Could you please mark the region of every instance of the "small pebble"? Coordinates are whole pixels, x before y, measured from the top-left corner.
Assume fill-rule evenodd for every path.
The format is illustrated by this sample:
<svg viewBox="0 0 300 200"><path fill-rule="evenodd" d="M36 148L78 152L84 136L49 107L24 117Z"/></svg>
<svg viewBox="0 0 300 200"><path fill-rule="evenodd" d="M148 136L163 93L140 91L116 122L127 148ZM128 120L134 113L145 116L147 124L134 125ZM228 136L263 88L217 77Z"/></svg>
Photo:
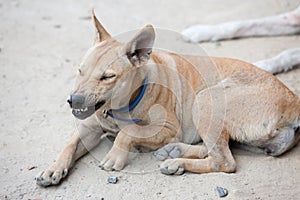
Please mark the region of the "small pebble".
<svg viewBox="0 0 300 200"><path fill-rule="evenodd" d="M108 180L108 183L116 184L118 180L118 177L114 176L109 176L107 182Z"/></svg>
<svg viewBox="0 0 300 200"><path fill-rule="evenodd" d="M216 189L215 189L219 197L226 197L228 194L228 190L225 188L224 188L217 186Z"/></svg>

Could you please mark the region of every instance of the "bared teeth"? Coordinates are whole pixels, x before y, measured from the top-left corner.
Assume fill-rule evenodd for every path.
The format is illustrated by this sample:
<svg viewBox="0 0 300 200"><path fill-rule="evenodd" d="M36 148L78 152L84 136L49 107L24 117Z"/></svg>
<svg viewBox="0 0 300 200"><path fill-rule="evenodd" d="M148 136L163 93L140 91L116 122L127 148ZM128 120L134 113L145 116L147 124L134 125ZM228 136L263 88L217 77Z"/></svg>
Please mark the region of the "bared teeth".
<svg viewBox="0 0 300 200"><path fill-rule="evenodd" d="M74 108L75 112L79 113L77 112L84 112L88 110L88 108L86 107L82 109L75 109Z"/></svg>

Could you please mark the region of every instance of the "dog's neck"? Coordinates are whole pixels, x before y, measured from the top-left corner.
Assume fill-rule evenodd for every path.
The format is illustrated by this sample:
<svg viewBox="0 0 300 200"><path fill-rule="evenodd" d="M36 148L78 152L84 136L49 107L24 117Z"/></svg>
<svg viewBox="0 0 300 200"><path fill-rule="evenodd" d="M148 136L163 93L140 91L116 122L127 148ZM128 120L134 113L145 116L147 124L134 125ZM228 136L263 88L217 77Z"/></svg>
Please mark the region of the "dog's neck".
<svg viewBox="0 0 300 200"><path fill-rule="evenodd" d="M115 115L113 114L118 114L127 113L131 111L139 104L145 93L148 83L148 75L146 75L146 76L141 87L133 93L132 97L129 102L129 105L127 106L122 107L118 109L114 109L104 110L103 111L105 118L110 117L116 120L127 122L133 122L137 123L142 121L141 119L137 118L122 118L118 117Z"/></svg>

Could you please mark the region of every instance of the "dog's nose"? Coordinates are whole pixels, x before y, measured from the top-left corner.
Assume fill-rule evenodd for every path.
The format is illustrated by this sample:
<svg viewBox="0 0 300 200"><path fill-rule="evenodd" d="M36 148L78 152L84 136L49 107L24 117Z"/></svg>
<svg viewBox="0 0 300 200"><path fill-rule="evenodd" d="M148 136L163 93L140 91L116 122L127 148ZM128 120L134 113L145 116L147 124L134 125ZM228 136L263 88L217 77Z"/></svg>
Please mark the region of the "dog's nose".
<svg viewBox="0 0 300 200"><path fill-rule="evenodd" d="M85 97L81 95L69 95L68 99L67 100L67 101L69 104L71 108L79 109L83 107L82 106L85 100Z"/></svg>
<svg viewBox="0 0 300 200"><path fill-rule="evenodd" d="M68 102L71 108L72 106L72 95L69 95L67 99L67 104Z"/></svg>

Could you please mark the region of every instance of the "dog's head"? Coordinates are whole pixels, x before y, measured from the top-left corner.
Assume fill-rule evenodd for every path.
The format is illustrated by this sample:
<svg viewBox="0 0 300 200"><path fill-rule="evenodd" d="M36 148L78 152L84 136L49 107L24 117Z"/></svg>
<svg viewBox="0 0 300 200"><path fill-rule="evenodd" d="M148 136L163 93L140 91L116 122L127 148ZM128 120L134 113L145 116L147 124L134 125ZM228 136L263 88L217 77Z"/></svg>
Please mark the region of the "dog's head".
<svg viewBox="0 0 300 200"><path fill-rule="evenodd" d="M102 106L111 101L117 93L120 98L127 96L129 92L128 90L137 82L140 83L143 78L138 69L145 65L149 60L155 37L154 28L150 25L148 25L142 29L127 43L121 43L112 38L100 23L92 11L92 17L96 31L96 38L94 44L86 53L79 67L77 81L75 89L69 97L68 102L71 106L73 115L80 119L84 119L90 116Z"/></svg>

